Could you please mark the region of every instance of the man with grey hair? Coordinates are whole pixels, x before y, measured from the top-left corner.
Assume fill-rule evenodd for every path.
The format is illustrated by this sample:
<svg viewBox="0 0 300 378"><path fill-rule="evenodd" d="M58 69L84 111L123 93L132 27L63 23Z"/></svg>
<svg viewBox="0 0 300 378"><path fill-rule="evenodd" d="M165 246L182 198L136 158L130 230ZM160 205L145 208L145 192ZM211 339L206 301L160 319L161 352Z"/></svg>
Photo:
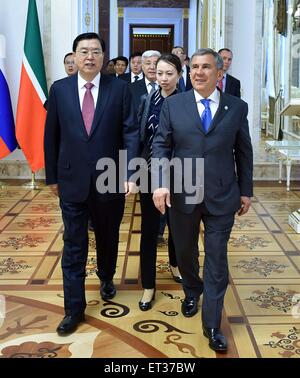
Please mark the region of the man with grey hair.
<svg viewBox="0 0 300 378"><path fill-rule="evenodd" d="M142 68L144 75L143 79L129 85L129 88L132 94L134 104L136 113L137 113L141 102L141 97L150 93L158 89L158 85L156 82L156 63L161 54L159 51L153 50L148 50L143 53L142 58Z"/></svg>
<svg viewBox="0 0 300 378"><path fill-rule="evenodd" d="M185 298L182 304L182 312L185 317L192 317L197 313L199 297L203 292L202 318L203 335L209 339L209 345L214 351L223 352L227 351L227 341L220 329L224 297L228 283L227 245L234 222L236 211L239 216L246 214L251 204L250 198L253 194L253 155L247 119L248 107L244 101L221 92L215 87L223 72L223 59L212 49L200 49L191 57L191 81L194 89L165 99L160 115L160 122L153 144L153 158L176 158L180 159L191 158L196 163L196 159L204 158L204 195L201 203L191 203L186 192L176 194L172 188L159 188L154 191L153 199L157 209L163 213L169 206L170 223L179 269L181 273ZM204 223L204 245L205 255L202 281L199 276L199 259L198 246L200 221ZM197 175L196 164L194 166L188 179L195 183ZM183 187L187 188L184 174ZM163 171L158 173L164 175Z"/></svg>

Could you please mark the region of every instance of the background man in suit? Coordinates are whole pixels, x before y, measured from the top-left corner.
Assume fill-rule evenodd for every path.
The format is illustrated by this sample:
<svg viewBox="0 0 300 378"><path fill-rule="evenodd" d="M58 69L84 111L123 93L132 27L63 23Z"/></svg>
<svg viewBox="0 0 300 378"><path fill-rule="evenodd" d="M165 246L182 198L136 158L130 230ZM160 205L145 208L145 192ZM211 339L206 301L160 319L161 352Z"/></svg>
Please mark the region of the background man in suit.
<svg viewBox="0 0 300 378"><path fill-rule="evenodd" d="M142 53L138 52L136 52L131 55L129 59L130 63L130 71L131 72L118 76L129 83L133 83L139 80L143 80L142 61Z"/></svg>
<svg viewBox="0 0 300 378"><path fill-rule="evenodd" d="M124 75L128 66L128 62L129 64L127 57L123 56L119 56L114 59L115 61L115 68L116 76L118 77Z"/></svg>
<svg viewBox="0 0 300 378"><path fill-rule="evenodd" d="M153 50L148 50L143 53L142 58L142 68L144 75L143 79L133 83L129 85L130 92L132 93L133 100L136 114L138 113L139 107L141 103L141 97L146 94L150 94L152 92L158 89L158 85L156 82L156 63L158 59L161 55L159 51Z"/></svg>
<svg viewBox="0 0 300 378"><path fill-rule="evenodd" d="M73 45L78 74L65 78L54 83L50 92L44 139L45 150L46 181L54 193L59 196L64 224L64 246L62 259L65 316L56 331L62 335L74 332L79 322L83 321L86 304L84 287L86 262L88 253L88 216L91 214L95 231L97 256L98 276L101 281L100 294L103 300L111 299L117 294L113 281L117 260L119 227L123 215L125 198L124 193L110 193L103 190L103 194L96 189L96 182L102 171L95 170L98 159L109 158L114 161L118 172L119 149L127 150L129 160L137 155L139 147L139 130L133 111L128 85L123 81L100 73L103 63L105 44L96 33L85 33L76 38ZM125 193L131 193L134 187L133 183L125 182Z"/></svg>
<svg viewBox="0 0 300 378"><path fill-rule="evenodd" d="M106 65L106 72L104 73L111 75L116 76L115 65L115 59L112 59L108 61Z"/></svg>
<svg viewBox="0 0 300 378"><path fill-rule="evenodd" d="M75 66L74 54L72 53L67 53L64 58L64 63L65 71L68 76L70 76L77 73L78 70L76 64Z"/></svg>
<svg viewBox="0 0 300 378"><path fill-rule="evenodd" d="M232 76L228 74L228 70L230 69L232 63L233 55L233 54L231 50L227 48L222 48L224 49L219 50L218 54L219 53L223 59L224 64L223 67L224 74L222 79L218 82L218 85L219 89L226 93L230 94L239 98L241 98L241 85L239 80Z"/></svg>
<svg viewBox="0 0 300 378"><path fill-rule="evenodd" d="M160 124L153 143L153 158L178 158L182 161L186 158L204 158L204 200L198 204L186 204L187 193L175 194L166 187L155 190L153 198L156 206L161 212L165 213L165 205L169 206L171 229L174 240L179 269L182 275L183 287L186 296L182 306L183 316L190 317L197 313L199 298L203 291L202 321L204 335L209 338L209 344L212 349L218 351L227 351L227 342L220 329L223 302L228 282L227 243L229 239L236 212L241 216L247 212L251 204L252 186L253 156L247 118L248 108L246 103L239 99L220 92L216 87L216 83L222 74L223 62L221 57L212 49L200 49L191 58L191 79L194 90L176 95L165 99L160 116ZM204 263L204 284L199 276L198 245L199 227L202 220L205 228L204 237L205 258ZM193 183L195 183L197 172L194 164L192 174Z"/></svg>
<svg viewBox="0 0 300 378"><path fill-rule="evenodd" d="M192 86L190 78L190 68L186 65L185 61L187 56L186 55L184 48L180 46L175 46L172 51L172 53L178 56L181 62L182 66L182 75L178 83L179 90L182 92L190 90Z"/></svg>

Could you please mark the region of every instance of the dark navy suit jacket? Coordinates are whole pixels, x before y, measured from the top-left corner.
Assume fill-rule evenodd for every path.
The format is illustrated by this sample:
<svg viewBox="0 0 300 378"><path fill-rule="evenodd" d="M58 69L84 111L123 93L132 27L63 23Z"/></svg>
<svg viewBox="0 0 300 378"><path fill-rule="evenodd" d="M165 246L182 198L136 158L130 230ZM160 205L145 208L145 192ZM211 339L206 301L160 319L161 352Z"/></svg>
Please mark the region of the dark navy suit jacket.
<svg viewBox="0 0 300 378"><path fill-rule="evenodd" d="M58 184L61 199L70 202L82 202L86 200L89 194L91 185L96 186L96 180L101 172L96 170L97 161L102 158L109 158L116 162L117 172L119 167L119 149L128 150L128 160L137 156L139 148L139 128L133 109L132 98L125 81L117 79L107 75L101 75L99 93L94 118L90 135L86 132L82 116L78 91L78 75L74 75L58 81L52 85L49 98L44 140L46 179L46 184ZM99 195L99 199L105 201L110 200L117 195L110 194Z"/></svg>
<svg viewBox="0 0 300 378"><path fill-rule="evenodd" d="M245 102L233 96L222 93L220 97L220 103L209 130L205 133L202 126L193 90L165 98L160 115L160 123L152 145L153 151L152 158L171 158L178 157L182 162L184 158L204 158L204 203L209 212L213 215L223 215L235 213L241 206L240 196L252 197L253 193L253 183L252 179L253 167L253 154L247 118L248 106ZM192 204L186 204L187 193L174 193L171 185L171 206L185 213L192 213L196 205ZM196 174L195 167L193 166L192 175L194 183Z"/></svg>
<svg viewBox="0 0 300 378"><path fill-rule="evenodd" d="M132 95L133 99L134 107L136 114L138 114L139 108L141 104L142 98L145 94L147 95L148 93L146 85L145 78L143 78L143 79L133 83L129 84L129 89Z"/></svg>
<svg viewBox="0 0 300 378"><path fill-rule="evenodd" d="M228 74L226 76L226 80L225 93L241 98L241 85L239 80L232 76Z"/></svg>

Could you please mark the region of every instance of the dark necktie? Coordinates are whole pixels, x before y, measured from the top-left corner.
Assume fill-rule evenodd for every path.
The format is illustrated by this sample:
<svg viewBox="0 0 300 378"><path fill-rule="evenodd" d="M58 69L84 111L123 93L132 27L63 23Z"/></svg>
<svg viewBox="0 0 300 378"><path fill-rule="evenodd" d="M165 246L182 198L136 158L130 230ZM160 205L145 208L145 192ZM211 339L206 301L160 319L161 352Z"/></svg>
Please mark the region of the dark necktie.
<svg viewBox="0 0 300 378"><path fill-rule="evenodd" d="M179 80L179 88L181 92L185 92L186 88L184 81L184 78L181 76Z"/></svg>
<svg viewBox="0 0 300 378"><path fill-rule="evenodd" d="M150 94L154 93L156 89L156 87L155 82L151 82L148 84L150 84L152 88L151 89Z"/></svg>
<svg viewBox="0 0 300 378"><path fill-rule="evenodd" d="M134 77L134 82L138 81L139 77L140 76L136 75Z"/></svg>
<svg viewBox="0 0 300 378"><path fill-rule="evenodd" d="M95 85L91 83L86 83L85 86L86 90L83 101L82 108L82 114L86 130L88 135L90 134L93 120L94 116L95 109L93 96L91 92L91 88Z"/></svg>
<svg viewBox="0 0 300 378"><path fill-rule="evenodd" d="M201 119L204 131L207 133L211 124L212 119L212 115L211 110L209 105L211 100L209 99L202 99L201 102L205 107L205 109L202 114Z"/></svg>

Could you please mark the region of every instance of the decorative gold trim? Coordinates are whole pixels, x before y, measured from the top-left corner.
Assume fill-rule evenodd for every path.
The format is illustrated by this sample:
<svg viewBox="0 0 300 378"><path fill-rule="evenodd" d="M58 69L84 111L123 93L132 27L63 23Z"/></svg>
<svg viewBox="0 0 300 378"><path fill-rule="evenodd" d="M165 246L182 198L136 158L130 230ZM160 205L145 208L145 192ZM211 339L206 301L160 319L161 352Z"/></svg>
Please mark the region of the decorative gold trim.
<svg viewBox="0 0 300 378"><path fill-rule="evenodd" d="M189 17L189 9L188 8L184 8L183 11L183 17L184 19L188 19Z"/></svg>
<svg viewBox="0 0 300 378"><path fill-rule="evenodd" d="M154 37L167 38L169 37L169 35L161 34L163 35L157 34L152 34L154 35L146 34L134 34L132 35L136 38L150 38Z"/></svg>
<svg viewBox="0 0 300 378"><path fill-rule="evenodd" d="M87 0L86 2L87 10L86 8L85 19L85 23L87 30L88 33L89 31L89 30L91 22L91 16L89 12L89 0Z"/></svg>

